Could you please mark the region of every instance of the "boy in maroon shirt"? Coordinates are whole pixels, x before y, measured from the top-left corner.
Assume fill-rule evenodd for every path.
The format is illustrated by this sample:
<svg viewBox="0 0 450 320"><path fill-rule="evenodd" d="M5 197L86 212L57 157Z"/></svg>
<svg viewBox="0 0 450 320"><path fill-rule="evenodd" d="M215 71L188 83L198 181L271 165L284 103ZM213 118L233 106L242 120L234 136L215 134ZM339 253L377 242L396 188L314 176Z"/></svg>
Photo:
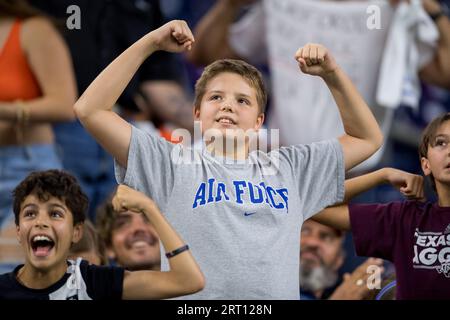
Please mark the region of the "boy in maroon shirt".
<svg viewBox="0 0 450 320"><path fill-rule="evenodd" d="M424 175L430 177L438 198L437 203L425 203L420 201L423 197L423 182L422 177L390 168L386 168L346 181L346 200L379 184L387 182L397 187L410 201L393 202L386 204L345 204L328 208L314 216L313 220L341 229L352 230L356 251L358 255L382 258L394 262L397 279L397 299L450 299L450 113L446 113L432 121L424 131L419 149L420 160Z"/></svg>

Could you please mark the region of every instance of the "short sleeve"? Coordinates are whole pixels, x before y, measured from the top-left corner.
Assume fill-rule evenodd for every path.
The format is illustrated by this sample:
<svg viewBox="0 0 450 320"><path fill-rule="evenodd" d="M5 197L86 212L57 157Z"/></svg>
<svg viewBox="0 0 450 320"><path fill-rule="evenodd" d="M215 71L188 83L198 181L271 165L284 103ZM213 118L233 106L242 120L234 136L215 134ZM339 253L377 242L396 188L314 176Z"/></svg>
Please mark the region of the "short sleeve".
<svg viewBox="0 0 450 320"><path fill-rule="evenodd" d="M283 168L283 171L290 172L294 179L294 183L298 192L300 199L303 203L303 220L306 220L326 207L343 201L345 189L344 190L345 170L343 152L340 144L337 139L332 139L325 141L304 145L298 145L286 148L281 148L280 153L281 165L285 164L288 168Z"/></svg>
<svg viewBox="0 0 450 320"><path fill-rule="evenodd" d="M84 261L80 266L81 272L85 274L84 278L87 286L87 293L94 300L118 300L122 299L124 274L124 269L119 267L89 265Z"/></svg>
<svg viewBox="0 0 450 320"><path fill-rule="evenodd" d="M172 160L173 153L180 147L171 143L160 137L149 134L133 126L128 154L127 168L122 167L115 159L115 172L117 183L127 185L146 194L158 203L165 203L169 194L171 193L174 183L174 164Z"/></svg>
<svg viewBox="0 0 450 320"><path fill-rule="evenodd" d="M349 210L351 226L356 253L360 256L376 257L393 261L393 254L395 250L396 239L400 236L399 223L403 209L403 203L399 202L393 202L388 204L353 204L349 205Z"/></svg>

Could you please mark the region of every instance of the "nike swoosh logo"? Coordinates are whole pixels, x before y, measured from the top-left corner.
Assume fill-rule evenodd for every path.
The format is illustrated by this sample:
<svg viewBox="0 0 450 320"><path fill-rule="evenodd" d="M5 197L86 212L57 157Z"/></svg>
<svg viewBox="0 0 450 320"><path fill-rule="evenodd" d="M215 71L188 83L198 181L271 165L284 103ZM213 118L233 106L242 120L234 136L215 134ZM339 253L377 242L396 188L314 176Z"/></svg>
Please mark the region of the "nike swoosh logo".
<svg viewBox="0 0 450 320"><path fill-rule="evenodd" d="M246 212L245 211L244 216L250 216L256 213L257 212Z"/></svg>

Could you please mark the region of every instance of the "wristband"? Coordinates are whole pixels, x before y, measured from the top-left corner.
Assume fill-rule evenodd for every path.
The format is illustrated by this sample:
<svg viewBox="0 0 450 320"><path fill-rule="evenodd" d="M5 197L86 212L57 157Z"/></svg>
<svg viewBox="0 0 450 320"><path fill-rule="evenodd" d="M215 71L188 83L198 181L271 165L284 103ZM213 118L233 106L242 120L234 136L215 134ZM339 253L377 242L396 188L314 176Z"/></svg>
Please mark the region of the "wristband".
<svg viewBox="0 0 450 320"><path fill-rule="evenodd" d="M189 250L189 246L187 244L174 250L170 252L167 252L166 255L167 258L171 258L185 251Z"/></svg>

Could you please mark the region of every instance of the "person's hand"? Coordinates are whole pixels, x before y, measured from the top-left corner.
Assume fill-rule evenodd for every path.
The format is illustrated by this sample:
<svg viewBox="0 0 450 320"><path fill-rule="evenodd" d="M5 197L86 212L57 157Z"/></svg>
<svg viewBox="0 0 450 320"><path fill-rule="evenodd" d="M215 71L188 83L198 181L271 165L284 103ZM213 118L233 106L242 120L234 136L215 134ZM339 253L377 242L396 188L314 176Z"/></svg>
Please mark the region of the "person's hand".
<svg viewBox="0 0 450 320"><path fill-rule="evenodd" d="M424 181L423 177L419 175L413 174L400 170L392 168L384 168L387 182L389 183L399 190L404 196L410 200L416 200L423 201L425 200L424 193Z"/></svg>
<svg viewBox="0 0 450 320"><path fill-rule="evenodd" d="M441 6L439 2L435 0L423 0L422 3L423 7L428 14L433 14L437 13L442 10Z"/></svg>
<svg viewBox="0 0 450 320"><path fill-rule="evenodd" d="M153 44L155 50L161 50L178 53L187 50L191 50L192 45L194 42L194 37L190 29L185 21L179 20L174 20L169 22L157 29L151 32L150 34L153 40L152 44Z"/></svg>
<svg viewBox="0 0 450 320"><path fill-rule="evenodd" d="M336 289L330 297L329 300L361 300L365 298L371 291L368 285L368 278L375 275L381 279L381 275L384 271L383 266L382 268L383 260L381 259L370 258L359 266L350 274L347 273L343 275L343 281L340 286L336 288ZM376 266L378 267L375 272L368 272L368 268L371 266Z"/></svg>
<svg viewBox="0 0 450 320"><path fill-rule="evenodd" d="M300 70L304 73L307 74L319 76L323 78L337 70L338 66L334 58L332 57L327 48L326 49L323 45L310 43L298 49L295 55L295 59L298 61Z"/></svg>
<svg viewBox="0 0 450 320"><path fill-rule="evenodd" d="M142 193L131 188L125 185L119 185L115 194L112 200L112 204L115 211L120 212L130 211L135 212L143 212L145 207L151 206L155 205L152 200Z"/></svg>

